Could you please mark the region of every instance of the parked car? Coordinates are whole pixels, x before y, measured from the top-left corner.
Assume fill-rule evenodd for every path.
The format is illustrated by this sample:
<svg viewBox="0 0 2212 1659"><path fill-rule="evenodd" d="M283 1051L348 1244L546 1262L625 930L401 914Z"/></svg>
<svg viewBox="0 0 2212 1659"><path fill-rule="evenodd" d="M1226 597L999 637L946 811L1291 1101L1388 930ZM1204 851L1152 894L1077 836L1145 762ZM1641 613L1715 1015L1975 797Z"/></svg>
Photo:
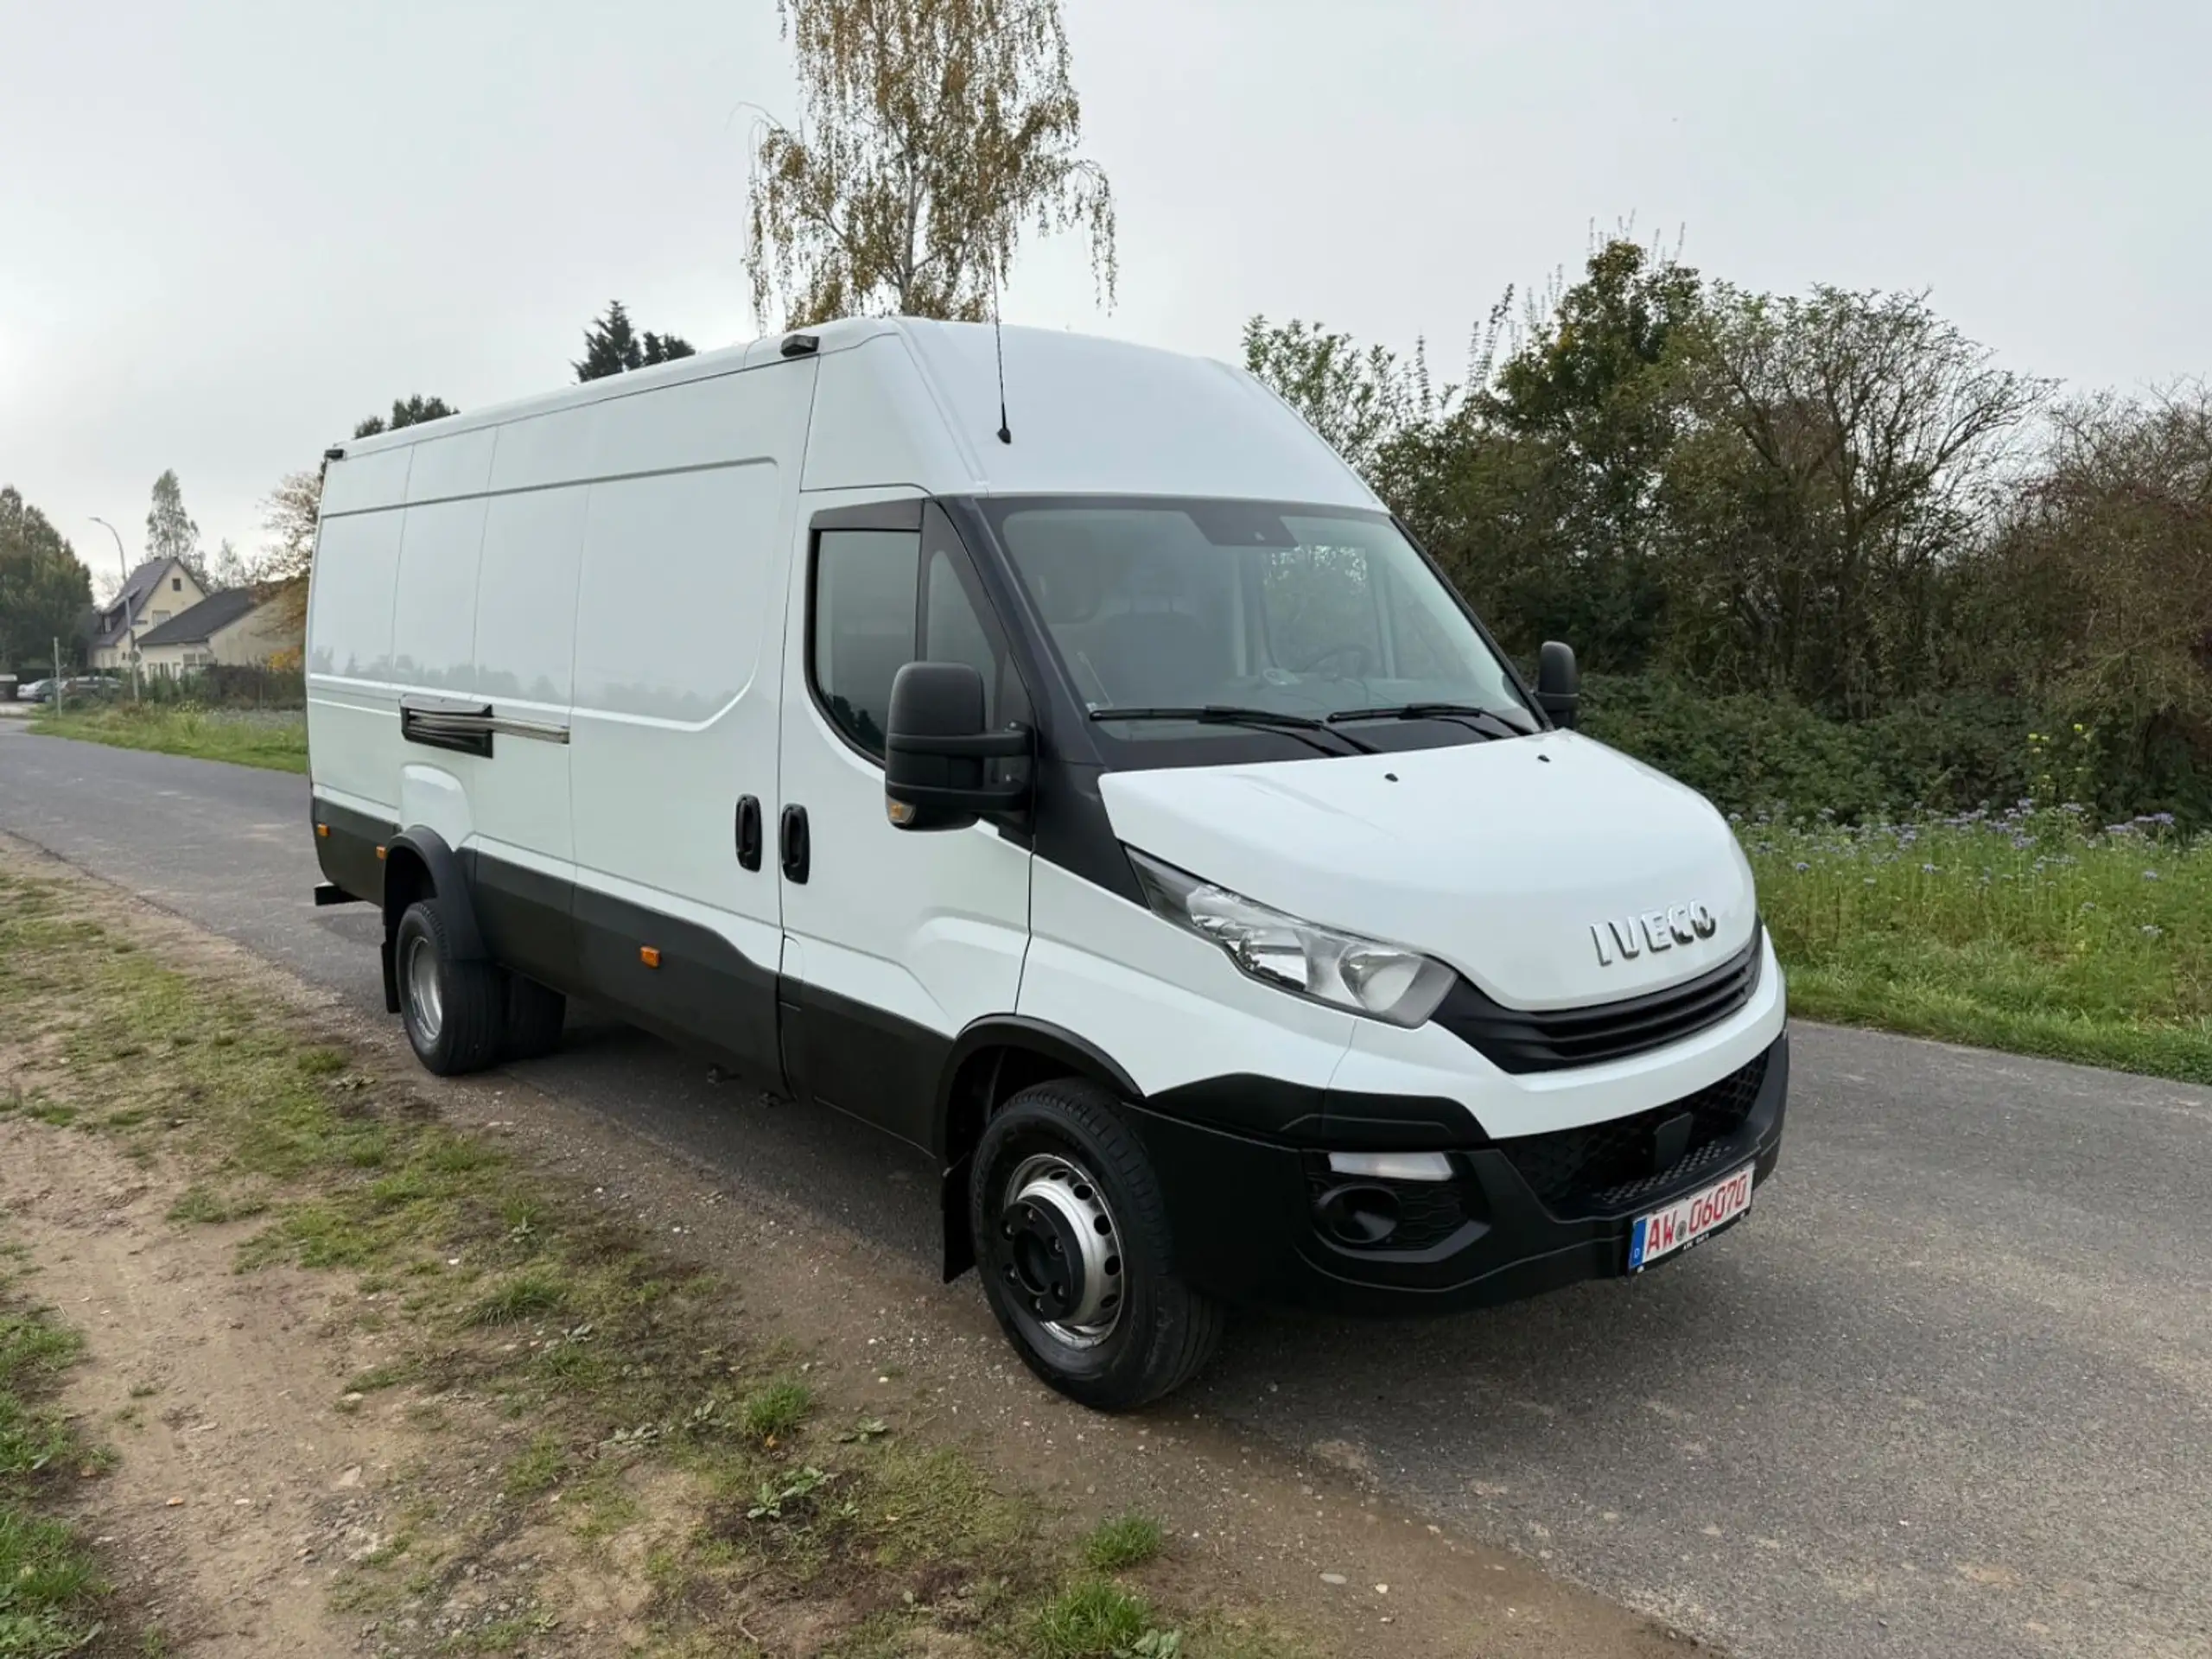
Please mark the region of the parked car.
<svg viewBox="0 0 2212 1659"><path fill-rule="evenodd" d="M17 694L19 700L35 702L46 702L53 701L56 682L50 677L36 679L19 687Z"/></svg>
<svg viewBox="0 0 2212 1659"><path fill-rule="evenodd" d="M1251 377L1215 363L1054 331L852 320L332 449L306 644L317 900L379 906L385 1000L430 1071L457 1073L555 1046L567 995L582 995L785 1095L855 1115L923 1150L940 1173L947 1274L977 1264L994 1313L1027 1365L1076 1400L1120 1409L1165 1395L1204 1363L1230 1302L1276 1298L1393 1313L1454 1310L1652 1267L1741 1218L1779 1157L1789 1072L1783 988L1744 856L1723 817L1693 791L1576 733L1573 653L1551 644L1528 685L1456 592L1331 448Z"/></svg>

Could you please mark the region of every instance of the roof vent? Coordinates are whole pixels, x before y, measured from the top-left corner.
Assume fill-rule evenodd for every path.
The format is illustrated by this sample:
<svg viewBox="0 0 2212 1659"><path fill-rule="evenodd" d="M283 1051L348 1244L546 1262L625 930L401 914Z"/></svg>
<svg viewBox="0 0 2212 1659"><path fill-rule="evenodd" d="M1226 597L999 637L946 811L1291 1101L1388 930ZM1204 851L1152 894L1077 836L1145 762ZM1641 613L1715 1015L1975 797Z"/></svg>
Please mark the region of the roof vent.
<svg viewBox="0 0 2212 1659"><path fill-rule="evenodd" d="M786 358L814 354L818 351L819 342L817 336L805 334L793 334L786 336L781 343L780 355Z"/></svg>

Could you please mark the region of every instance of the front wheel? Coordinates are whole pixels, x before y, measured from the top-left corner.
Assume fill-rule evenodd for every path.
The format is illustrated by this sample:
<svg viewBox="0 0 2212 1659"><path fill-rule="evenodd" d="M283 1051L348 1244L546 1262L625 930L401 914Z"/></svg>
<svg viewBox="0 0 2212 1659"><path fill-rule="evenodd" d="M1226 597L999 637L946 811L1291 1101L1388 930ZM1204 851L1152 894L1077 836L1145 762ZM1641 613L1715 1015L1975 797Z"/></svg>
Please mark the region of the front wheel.
<svg viewBox="0 0 2212 1659"><path fill-rule="evenodd" d="M976 1255L994 1313L1027 1365L1051 1387L1087 1406L1109 1411L1132 1409L1168 1394L1197 1374L1217 1344L1223 1318L1218 1306L1174 1274L1164 1200L1148 1160L1107 1091L1085 1081L1065 1078L1034 1086L1014 1096L988 1123L974 1157L969 1207Z"/></svg>

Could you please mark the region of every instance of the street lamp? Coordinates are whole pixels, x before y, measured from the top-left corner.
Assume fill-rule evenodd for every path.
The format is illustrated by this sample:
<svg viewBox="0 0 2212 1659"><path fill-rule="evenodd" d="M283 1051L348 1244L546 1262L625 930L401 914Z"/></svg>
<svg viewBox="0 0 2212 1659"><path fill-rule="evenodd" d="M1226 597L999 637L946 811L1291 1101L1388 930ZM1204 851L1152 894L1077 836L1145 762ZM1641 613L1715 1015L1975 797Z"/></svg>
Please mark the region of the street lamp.
<svg viewBox="0 0 2212 1659"><path fill-rule="evenodd" d="M123 584L120 594L124 604L127 645L130 666L133 702L138 702L141 696L139 655L135 635L135 620L128 589L130 573L125 552L119 532L111 524L95 514L91 520L110 530L117 545Z"/></svg>

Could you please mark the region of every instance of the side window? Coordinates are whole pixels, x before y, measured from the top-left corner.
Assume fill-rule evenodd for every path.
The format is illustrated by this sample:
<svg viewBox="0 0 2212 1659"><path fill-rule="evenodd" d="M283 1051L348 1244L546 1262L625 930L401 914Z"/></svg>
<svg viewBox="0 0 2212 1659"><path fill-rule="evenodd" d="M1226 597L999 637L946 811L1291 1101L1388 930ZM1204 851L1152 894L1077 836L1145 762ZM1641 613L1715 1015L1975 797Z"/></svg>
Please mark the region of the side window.
<svg viewBox="0 0 2212 1659"><path fill-rule="evenodd" d="M963 663L976 669L985 688L985 724L988 730L1031 720L1030 707L995 620L983 604L964 552L931 535L925 542L921 661Z"/></svg>
<svg viewBox="0 0 2212 1659"><path fill-rule="evenodd" d="M829 716L851 741L880 761L882 758L891 684L899 669L915 658L919 536L912 531L824 531L818 538L813 578L810 675L815 690Z"/></svg>

